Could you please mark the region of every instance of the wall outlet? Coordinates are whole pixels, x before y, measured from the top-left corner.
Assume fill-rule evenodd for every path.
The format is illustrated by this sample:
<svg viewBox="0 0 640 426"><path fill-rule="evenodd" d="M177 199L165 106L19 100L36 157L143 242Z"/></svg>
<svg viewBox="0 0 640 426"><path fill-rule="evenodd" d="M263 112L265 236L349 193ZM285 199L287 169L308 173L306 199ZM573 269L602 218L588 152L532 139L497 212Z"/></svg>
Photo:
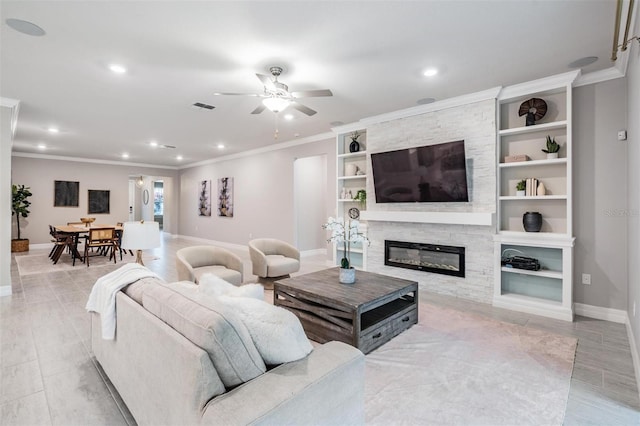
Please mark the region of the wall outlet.
<svg viewBox="0 0 640 426"><path fill-rule="evenodd" d="M622 130L618 131L618 139L619 141L623 141L627 140L627 131L625 130Z"/></svg>
<svg viewBox="0 0 640 426"><path fill-rule="evenodd" d="M589 285L591 285L591 276L592 275L583 273L582 276L582 284Z"/></svg>

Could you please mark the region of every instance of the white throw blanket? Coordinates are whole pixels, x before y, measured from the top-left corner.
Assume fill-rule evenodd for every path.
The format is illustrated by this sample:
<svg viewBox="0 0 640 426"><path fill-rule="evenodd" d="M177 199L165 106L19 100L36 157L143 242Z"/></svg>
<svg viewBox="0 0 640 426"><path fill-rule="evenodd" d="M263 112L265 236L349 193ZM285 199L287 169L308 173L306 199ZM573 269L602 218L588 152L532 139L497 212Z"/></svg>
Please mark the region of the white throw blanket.
<svg viewBox="0 0 640 426"><path fill-rule="evenodd" d="M116 306L115 302L117 292L126 286L140 279L148 277L161 278L145 267L136 263L129 263L114 271L98 279L94 285L85 308L88 312L95 312L99 313L101 317L102 333L102 338L106 340L113 340L115 336L116 324Z"/></svg>

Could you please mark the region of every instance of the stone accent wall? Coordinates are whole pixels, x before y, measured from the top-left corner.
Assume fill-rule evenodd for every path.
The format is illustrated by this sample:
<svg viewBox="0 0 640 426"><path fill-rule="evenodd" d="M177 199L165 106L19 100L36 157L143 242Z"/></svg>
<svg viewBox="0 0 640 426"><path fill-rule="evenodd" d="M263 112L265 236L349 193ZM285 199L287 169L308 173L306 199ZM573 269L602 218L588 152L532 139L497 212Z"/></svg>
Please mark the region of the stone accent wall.
<svg viewBox="0 0 640 426"><path fill-rule="evenodd" d="M367 252L367 267L369 271L418 281L421 288L435 292L491 304L493 293L493 265L494 259L493 236L496 228L489 226L427 224L369 221L367 231L371 244ZM376 204L370 158L368 158L367 201L367 210L407 211L496 212L496 100L486 100L465 105L372 125L367 128L367 152L374 153L447 142L464 139L466 152L469 199L469 203L410 203ZM461 246L466 247L466 277L462 278L392 267L384 265L384 239Z"/></svg>

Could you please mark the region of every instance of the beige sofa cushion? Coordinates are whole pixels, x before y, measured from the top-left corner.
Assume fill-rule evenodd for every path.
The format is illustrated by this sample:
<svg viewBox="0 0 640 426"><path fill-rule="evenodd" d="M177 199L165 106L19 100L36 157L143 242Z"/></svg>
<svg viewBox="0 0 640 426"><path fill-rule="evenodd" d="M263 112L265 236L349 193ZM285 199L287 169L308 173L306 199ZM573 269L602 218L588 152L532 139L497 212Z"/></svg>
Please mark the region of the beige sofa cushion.
<svg viewBox="0 0 640 426"><path fill-rule="evenodd" d="M232 310L210 298L206 300L194 300L198 297L187 298L179 292L179 286L174 289L170 288L171 284L156 286L149 286L143 293L143 307L207 352L225 386L232 387L252 379L266 372L266 367L251 338L245 326L237 317Z"/></svg>
<svg viewBox="0 0 640 426"><path fill-rule="evenodd" d="M155 277L148 277L139 280L127 286L126 288L122 291L139 304L142 305L142 300L144 292L149 286L154 286L167 283L163 280Z"/></svg>
<svg viewBox="0 0 640 426"><path fill-rule="evenodd" d="M293 272L297 272L300 268L300 263L297 259L286 257L282 255L266 255L266 260L268 271L268 277L274 277L287 275Z"/></svg>

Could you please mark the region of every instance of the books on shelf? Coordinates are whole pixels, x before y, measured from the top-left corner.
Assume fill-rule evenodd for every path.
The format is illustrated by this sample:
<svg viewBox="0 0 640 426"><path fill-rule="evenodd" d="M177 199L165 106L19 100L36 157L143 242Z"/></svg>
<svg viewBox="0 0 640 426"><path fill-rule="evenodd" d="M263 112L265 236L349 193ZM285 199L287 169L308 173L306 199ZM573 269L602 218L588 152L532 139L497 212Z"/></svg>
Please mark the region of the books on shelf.
<svg viewBox="0 0 640 426"><path fill-rule="evenodd" d="M539 196L546 195L546 189L543 183L536 178L526 178L525 196Z"/></svg>

